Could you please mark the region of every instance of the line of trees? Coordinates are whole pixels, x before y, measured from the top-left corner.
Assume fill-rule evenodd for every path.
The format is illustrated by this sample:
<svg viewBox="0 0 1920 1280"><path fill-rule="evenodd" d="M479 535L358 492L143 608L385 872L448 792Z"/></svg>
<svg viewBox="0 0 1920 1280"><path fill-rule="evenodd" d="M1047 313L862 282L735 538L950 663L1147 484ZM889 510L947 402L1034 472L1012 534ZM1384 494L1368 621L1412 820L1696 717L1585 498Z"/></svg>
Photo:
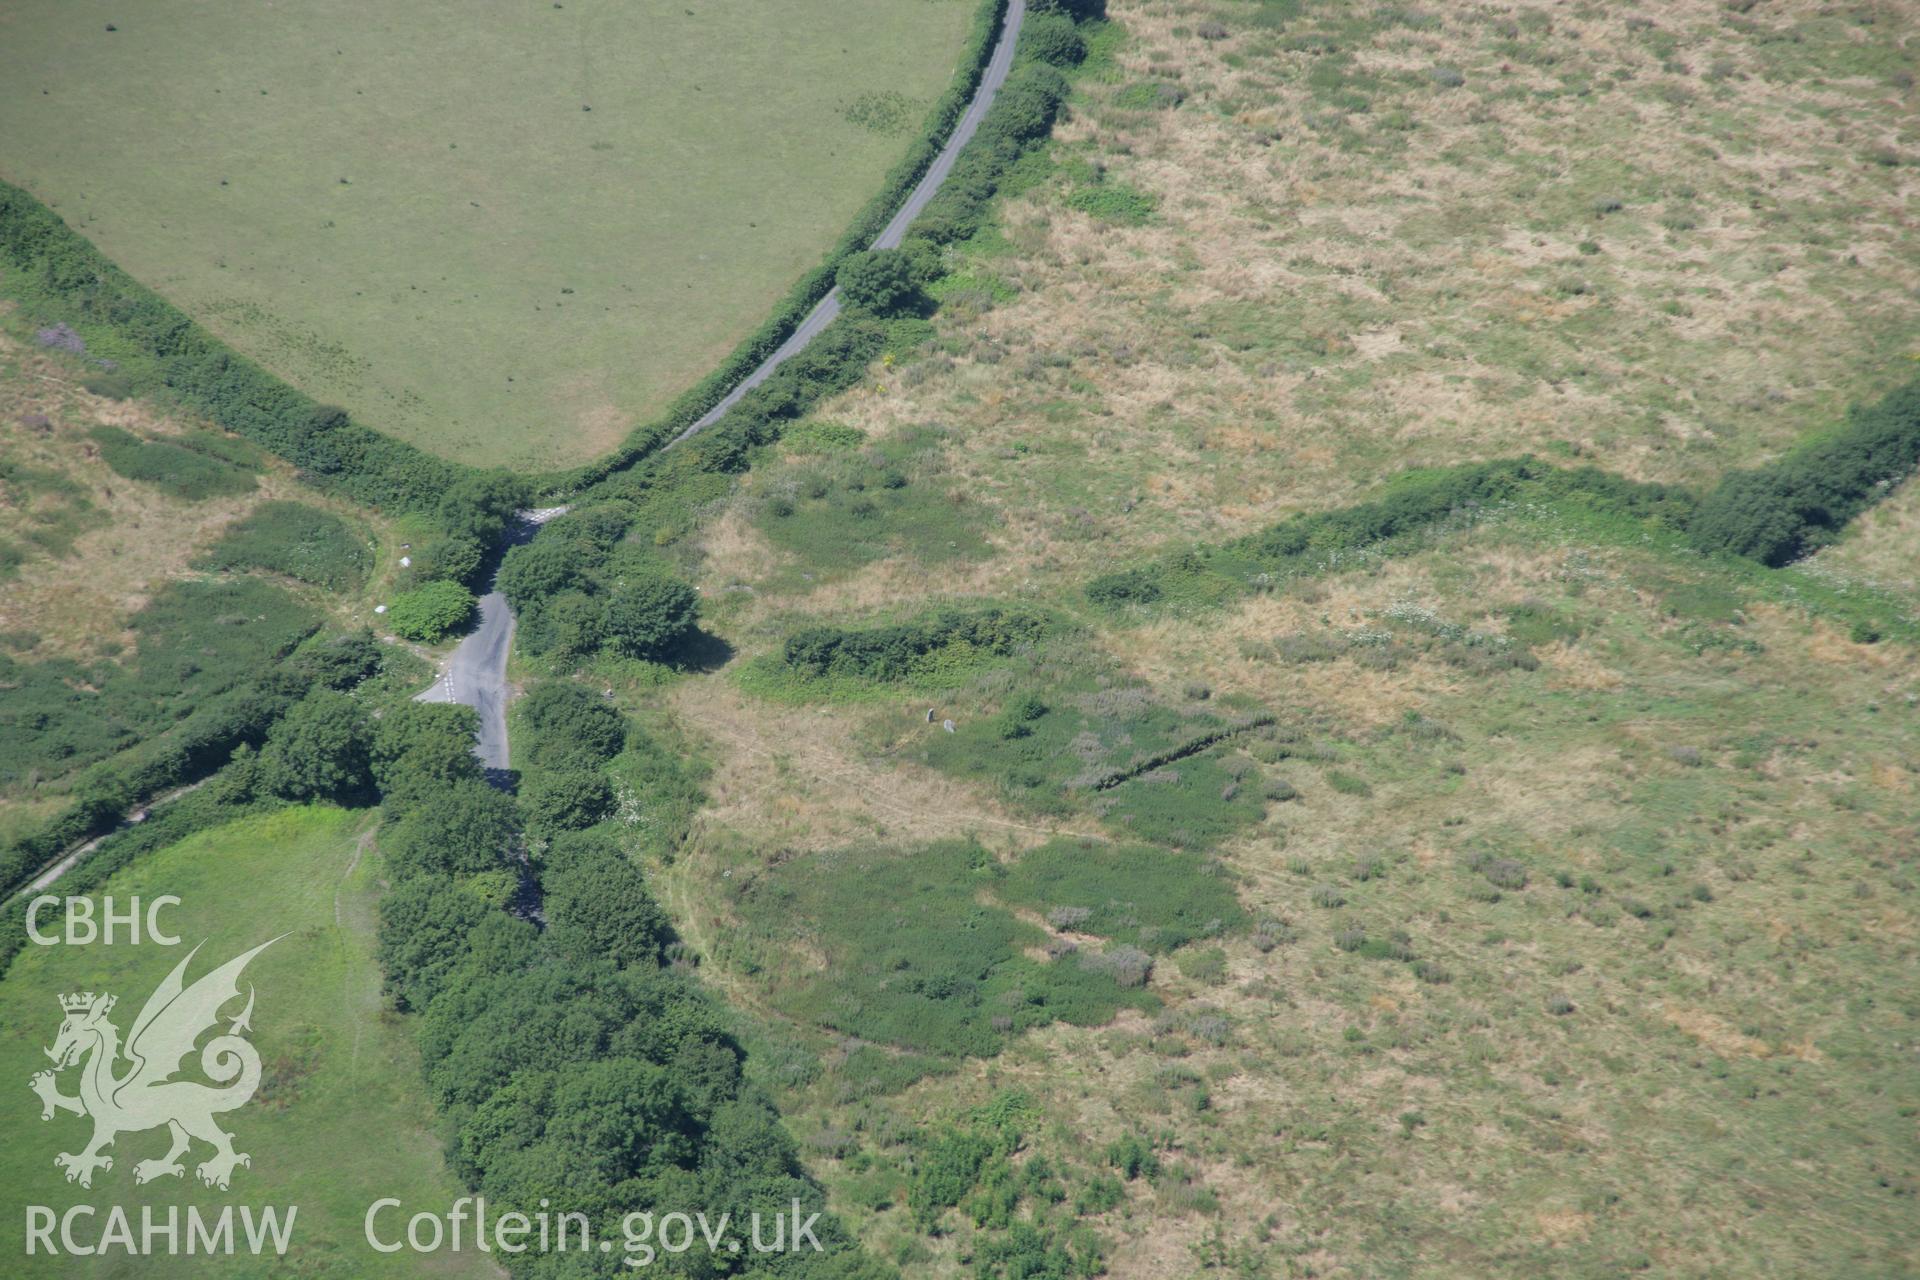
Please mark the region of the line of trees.
<svg viewBox="0 0 1920 1280"><path fill-rule="evenodd" d="M1853 406L1839 429L1801 445L1768 467L1731 472L1704 498L1688 527L1690 541L1702 551L1743 557L1778 567L1811 553L1837 537L1847 524L1920 467L1920 380L1914 380L1870 406Z"/></svg>
<svg viewBox="0 0 1920 1280"><path fill-rule="evenodd" d="M548 655L564 666L604 649L630 658L668 660L697 628L700 599L692 587L669 571L651 551L625 539L636 512L633 503L614 500L589 503L547 524L532 541L509 550L501 563L496 583L518 616L520 646L526 653Z"/></svg>
<svg viewBox="0 0 1920 1280"><path fill-rule="evenodd" d="M136 858L243 815L307 800L384 805L380 846L394 886L382 901L378 948L394 1003L415 1013L427 1087L444 1123L451 1167L501 1211L537 1212L543 1202L590 1215L596 1237L617 1239L625 1213L704 1210L766 1220L798 1203L823 1215L813 1229L825 1251L774 1255L689 1254L659 1262L714 1277L745 1273L802 1280L884 1280L892 1269L862 1253L826 1207L770 1100L747 1080L726 1011L681 963L670 922L628 849L627 825L596 805L544 813L539 836L516 798L488 784L471 749L478 723L472 708L368 694L380 646L368 636L328 643L303 659L311 684L264 733L259 751L246 746L204 787L108 840L62 882L63 892L90 892ZM648 814L688 814L687 781L673 753L631 729L613 706L578 683L551 682L535 687L520 709L524 796L569 777L598 776L617 758L648 790L633 801ZM540 1280L625 1274L620 1258L574 1253L507 1259L513 1274ZM22 903L0 907L0 963L14 956L25 942ZM530 898L543 904L545 928L505 906ZM650 835L662 846L684 835L684 826Z"/></svg>
<svg viewBox="0 0 1920 1280"><path fill-rule="evenodd" d="M0 886L10 891L76 844L112 831L129 811L164 791L201 781L226 766L237 755L265 745L286 716L307 697L349 689L380 673L392 652L367 632L317 635L317 621L295 618L293 638L284 647L225 674L229 683L192 706L175 722L150 731L153 735L124 753L86 770L75 782L73 802L41 826L0 848ZM89 704L75 709L82 717L105 713ZM13 730L11 707L0 722Z"/></svg>
<svg viewBox="0 0 1920 1280"><path fill-rule="evenodd" d="M460 706L413 704L391 711L372 734L369 759L389 812L382 842L395 883L381 910L380 947L391 993L400 1007L416 1011L427 1087L447 1126L452 1167L501 1211L535 1212L543 1200L588 1214L597 1235L616 1237L626 1212L689 1210L769 1217L797 1200L810 1212L825 1208L771 1102L743 1077L744 1054L720 1007L685 969L670 963L672 927L600 803L548 807L539 798L575 790L563 781L597 777L616 754L637 749L619 712L582 685L557 681L535 687L519 710L519 747L526 761L520 803L486 785L472 756L473 712ZM753 1257L685 1255L695 1274L877 1279L890 1271L860 1253L837 1222L825 1216L816 1231L827 1252ZM572 1254L512 1259L515 1275L544 1277L620 1274L619 1260ZM501 885L525 875L536 883L547 927L502 909Z"/></svg>
<svg viewBox="0 0 1920 1280"><path fill-rule="evenodd" d="M690 633L698 618L689 608L683 625L657 629L651 619L674 623L676 596L639 550L618 540L646 510L684 500L682 494L712 492L712 480L744 471L752 456L823 399L856 384L887 344L890 318L920 303L922 289L937 275L941 245L966 238L983 226L1002 178L1025 151L1043 140L1061 109L1069 87L1060 70L1038 56L1025 57L1013 72L938 195L912 227L901 251L863 251L937 152L938 142L970 98L1002 14L997 0L983 14L967 64L973 71L938 107L926 140L900 170L849 239L793 296L806 301L766 333L782 337L839 275L851 305L828 329L740 400L718 423L669 452L656 450L699 414L677 411L648 439L578 473L582 485L576 510L546 526L528 547L511 553L502 566L501 585L520 617L522 648L569 661L606 646L635 656L662 657ZM633 598L641 605L630 626L615 605L621 579L649 579ZM1055 4L1043 11L1078 20L1094 12ZM734 361L721 390L749 370ZM718 395L696 401L702 409Z"/></svg>

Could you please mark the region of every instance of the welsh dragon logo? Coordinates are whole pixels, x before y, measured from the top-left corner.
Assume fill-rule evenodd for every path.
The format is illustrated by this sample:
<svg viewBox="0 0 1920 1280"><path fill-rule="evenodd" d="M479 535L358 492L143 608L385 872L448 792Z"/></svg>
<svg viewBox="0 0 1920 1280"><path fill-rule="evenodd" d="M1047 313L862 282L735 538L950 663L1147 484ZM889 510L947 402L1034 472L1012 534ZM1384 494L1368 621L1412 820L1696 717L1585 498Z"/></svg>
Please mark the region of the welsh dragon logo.
<svg viewBox="0 0 1920 1280"><path fill-rule="evenodd" d="M43 1102L43 1121L62 1110L94 1119L93 1137L81 1152L57 1154L53 1163L65 1171L67 1180L89 1188L95 1169L112 1169L112 1158L101 1153L120 1134L166 1125L172 1142L164 1156L135 1164L137 1183L185 1173L180 1160L196 1138L215 1149L195 1170L202 1183L225 1191L236 1166L252 1164L249 1156L234 1150L232 1138L213 1117L240 1107L252 1097L262 1077L258 1051L240 1034L249 1030L255 998L249 986L245 1008L200 1051L200 1070L219 1087L173 1078L201 1035L217 1025L221 1008L239 995L238 979L247 964L277 938L248 951L186 986L182 978L198 946L161 982L135 1018L123 1048L118 1029L108 1018L117 1000L110 994L90 992L60 996L64 1018L54 1045L45 1051L55 1067L35 1074L29 1084ZM59 1093L56 1074L82 1063L77 1097ZM122 1057L131 1065L117 1072Z"/></svg>

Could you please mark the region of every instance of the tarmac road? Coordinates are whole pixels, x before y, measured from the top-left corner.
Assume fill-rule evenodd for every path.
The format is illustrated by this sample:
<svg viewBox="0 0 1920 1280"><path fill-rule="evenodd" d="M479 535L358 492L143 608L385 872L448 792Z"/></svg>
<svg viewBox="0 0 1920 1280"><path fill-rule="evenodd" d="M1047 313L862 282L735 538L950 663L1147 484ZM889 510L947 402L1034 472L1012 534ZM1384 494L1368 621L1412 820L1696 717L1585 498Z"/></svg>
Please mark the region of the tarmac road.
<svg viewBox="0 0 1920 1280"><path fill-rule="evenodd" d="M491 778L503 781L510 762L506 712L508 696L506 670L514 626L513 614L497 585L491 582L489 591L478 600L479 622L456 648L444 669L431 687L415 697L418 701L455 703L475 707L480 720L475 752ZM568 510L563 506L521 512L507 539L508 546L527 542L542 524Z"/></svg>
<svg viewBox="0 0 1920 1280"><path fill-rule="evenodd" d="M506 669L514 626L512 613L498 588L494 584L479 601L479 625L457 645L446 667L432 687L417 696L420 701L457 703L475 707L481 724L475 750L492 778L504 782L510 759L506 717L508 695ZM874 249L899 247L910 224L922 213L953 169L958 154L973 137L1012 68L1016 43L1026 12L1026 0L1009 0L1001 32L972 100L937 157L872 245ZM786 341L703 416L667 445L669 449L719 421L742 397L810 343L841 313L837 285L807 314ZM525 512L509 537L510 544L526 541L547 520L565 512L565 506Z"/></svg>
<svg viewBox="0 0 1920 1280"><path fill-rule="evenodd" d="M960 151L970 142L1012 69L1015 48L1026 10L1026 0L1009 0L1000 36L973 99L934 161L870 248L899 248L909 225L923 212L951 172ZM787 360L801 351L841 313L840 293L837 285L810 311L783 344L704 415L669 443L675 445L714 424L750 390L762 382Z"/></svg>

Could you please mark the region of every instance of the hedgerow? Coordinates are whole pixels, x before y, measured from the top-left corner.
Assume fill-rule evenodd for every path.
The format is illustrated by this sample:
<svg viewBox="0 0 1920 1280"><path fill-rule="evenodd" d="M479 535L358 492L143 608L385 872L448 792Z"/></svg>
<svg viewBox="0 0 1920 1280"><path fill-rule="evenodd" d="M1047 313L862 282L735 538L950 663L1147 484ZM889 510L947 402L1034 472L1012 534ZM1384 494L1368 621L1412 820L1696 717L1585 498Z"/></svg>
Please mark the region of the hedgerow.
<svg viewBox="0 0 1920 1280"><path fill-rule="evenodd" d="M809 1212L825 1206L771 1104L743 1078L743 1055L722 1008L684 971L669 964L674 931L628 848L626 820L546 833L523 848L514 800L480 781L469 751L471 724L456 717L410 715L390 740L374 742L376 772L391 795L425 792L395 815L381 838L396 883L381 905L380 952L397 1005L415 1011L427 1088L450 1134L448 1158L458 1175L499 1210L533 1213L564 1184L569 1210L587 1213L597 1236L614 1235L624 1214L678 1204L701 1205L739 1220L798 1200ZM681 810L670 755L650 742L629 739L618 713L591 689L551 680L535 687L520 710L517 742L527 758L521 793L545 797L565 776L595 776L618 751L650 753L662 785L634 799L641 811ZM815 1230L826 1252L781 1258L781 1275L853 1277L867 1272L840 1224L823 1215ZM502 875L524 877L515 913L496 905ZM514 1275L547 1275L538 1259L507 1259ZM443 763L464 757L461 776L448 785L439 778ZM411 788L407 775L424 766L433 785ZM525 905L538 901L546 928L525 919Z"/></svg>
<svg viewBox="0 0 1920 1280"><path fill-rule="evenodd" d="M783 646L783 660L790 669L807 677L856 676L878 681L901 680L944 651L956 649L1004 656L1036 642L1046 631L1046 623L1039 615L1016 609L992 608L970 612L946 609L914 622L862 630L815 626L793 634Z"/></svg>
<svg viewBox="0 0 1920 1280"><path fill-rule="evenodd" d="M96 849L60 877L56 888L61 895L88 894L137 858L173 845L193 834L253 814L283 807L286 801L267 795L255 795L246 784L229 790L223 773L201 788L155 811L146 821L105 835ZM0 908L0 975L27 942L24 913L31 897L20 893ZM252 766L244 760L235 774L246 772Z"/></svg>
<svg viewBox="0 0 1920 1280"><path fill-rule="evenodd" d="M129 394L164 391L217 424L262 445L301 468L314 482L375 506L428 510L462 469L351 421L345 411L321 405L230 349L163 298L130 277L25 190L0 181L0 261L8 270L10 291L39 319L70 324L92 344L114 351Z"/></svg>
<svg viewBox="0 0 1920 1280"><path fill-rule="evenodd" d="M1073 18L1066 13L1056 12L1033 12L1026 18L1020 38L1019 51L1021 57L1063 67L1078 65L1086 55L1086 44Z"/></svg>
<svg viewBox="0 0 1920 1280"><path fill-rule="evenodd" d="M983 0L965 42L955 77L929 112L920 137L819 265L794 284L763 326L739 346L718 369L679 399L660 421L634 431L615 453L550 480L555 490L587 489L633 466L677 437L773 353L834 285L839 264L849 256L869 248L932 163L971 100L993 50L1006 11L1006 0Z"/></svg>
<svg viewBox="0 0 1920 1280"><path fill-rule="evenodd" d="M371 505L429 511L450 483L467 470L354 422L344 410L315 402L227 348L168 302L128 277L29 193L0 182L0 260L19 273L16 291L40 319L68 324L121 358L131 392L165 388L195 410L295 463L314 480ZM930 111L922 135L817 268L797 282L764 325L659 420L634 432L618 450L578 469L542 478L542 487L556 491L582 490L631 467L677 437L783 343L804 316L832 288L840 261L870 245L932 162L971 99L998 35L1006 0L985 0L964 47L958 73ZM978 141L1031 130L1037 103L1031 78L1015 78L1011 100L1023 105L1023 126L1009 130L1005 112L982 125ZM1058 97L1037 109L1050 122Z"/></svg>
<svg viewBox="0 0 1920 1280"><path fill-rule="evenodd" d="M753 450L769 444L822 399L855 384L891 341L890 323L857 306L846 312L807 347L747 394L720 420L672 451L660 452L780 340L830 286L838 264L867 248L939 148L928 140L901 170L822 269L797 286L790 305L737 359L660 424L636 435L620 453L582 470L572 479L594 498L620 498L656 514L658 532L671 536L668 512L683 511L725 490L713 480L743 470ZM934 199L909 229L899 262L920 264L934 260L936 245L969 237L985 223L989 203L1008 169L1049 130L1067 94L1067 82L1055 67L1031 60L1015 69ZM970 96L1000 20L1001 3L997 0L984 9L967 65L972 69L935 110L940 126L928 137L943 136ZM570 599L567 613L575 635L592 630L591 607ZM541 626L523 632L528 643L560 646ZM888 289L883 303L898 305L898 290Z"/></svg>
<svg viewBox="0 0 1920 1280"><path fill-rule="evenodd" d="M1728 473L1703 500L1688 527L1689 540L1702 551L1739 556L1777 567L1805 556L1836 537L1847 523L1920 467L1920 379L1890 393L1870 407L1853 406L1840 429L1799 446L1771 466Z"/></svg>
<svg viewBox="0 0 1920 1280"><path fill-rule="evenodd" d="M266 740L288 710L314 690L361 689L363 695L404 699L387 667L412 665L411 657L364 634L317 637L318 616L266 582L241 579L219 583L183 583L169 589L133 619L143 641L134 661L123 666L108 663L90 671L60 660L28 666L0 657L0 679L15 686L0 703L0 769L34 769L42 786L64 786L72 800L39 828L0 847L0 890L9 890L79 843L112 831L129 811L170 789L199 782Z"/></svg>
<svg viewBox="0 0 1920 1280"><path fill-rule="evenodd" d="M1692 515L1696 499L1683 489L1628 480L1594 468L1560 469L1528 456L1403 475L1379 498L1328 511L1303 513L1260 532L1219 545L1181 551L1153 565L1131 567L1095 577L1084 590L1091 603L1111 609L1175 600L1191 602L1222 598L1290 575L1322 567L1352 553L1390 551L1448 522L1470 522L1522 504L1569 503L1596 513L1683 529Z"/></svg>

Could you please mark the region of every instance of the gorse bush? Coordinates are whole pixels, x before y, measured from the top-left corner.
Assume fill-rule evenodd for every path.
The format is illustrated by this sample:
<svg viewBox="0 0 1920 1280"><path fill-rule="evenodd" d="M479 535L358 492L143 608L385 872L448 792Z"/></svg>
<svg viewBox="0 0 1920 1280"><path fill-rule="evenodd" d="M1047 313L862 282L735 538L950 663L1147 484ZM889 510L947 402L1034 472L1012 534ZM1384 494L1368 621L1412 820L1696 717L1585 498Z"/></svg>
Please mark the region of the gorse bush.
<svg viewBox="0 0 1920 1280"><path fill-rule="evenodd" d="M993 886L995 896L1010 905L1043 912L1060 927L1161 953L1236 927L1245 921L1230 881L1202 856L1141 845L1112 845L1089 841L1057 840L1024 853Z"/></svg>
<svg viewBox="0 0 1920 1280"><path fill-rule="evenodd" d="M1691 542L1702 551L1739 556L1777 567L1802 557L1832 539L1852 519L1920 466L1920 379L1892 392L1870 407L1854 407L1839 430L1797 448L1769 467L1729 473L1700 504L1687 529Z"/></svg>
<svg viewBox="0 0 1920 1280"><path fill-rule="evenodd" d="M371 566L372 556L363 539L339 517L305 504L286 501L263 503L245 518L231 526L200 562L203 567L227 570L261 569L338 592L360 586Z"/></svg>
<svg viewBox="0 0 1920 1280"><path fill-rule="evenodd" d="M1037 615L1013 609L994 608L976 611L945 610L915 622L863 630L816 627L797 632L787 640L782 652L785 665L809 677L856 676L882 681L905 679L944 652L960 648L1004 656L1036 642L1045 632L1045 622Z"/></svg>
<svg viewBox="0 0 1920 1280"><path fill-rule="evenodd" d="M1151 573L1142 569L1129 569L1098 576L1089 583L1085 590L1089 600L1098 605L1114 607L1130 604L1150 604L1162 598L1164 592Z"/></svg>
<svg viewBox="0 0 1920 1280"><path fill-rule="evenodd" d="M397 597L391 605L387 617L389 625L395 633L405 638L433 644L466 627L474 615L475 601L471 592L457 581L441 580L431 582Z"/></svg>
<svg viewBox="0 0 1920 1280"><path fill-rule="evenodd" d="M1086 57L1086 43L1072 17L1064 12L1032 12L1025 20L1020 38L1019 53L1021 57L1061 67L1077 65Z"/></svg>
<svg viewBox="0 0 1920 1280"><path fill-rule="evenodd" d="M1151 219L1157 204L1151 196L1127 185L1111 182L1102 182L1077 189L1067 198L1068 205L1101 220L1120 225L1133 226L1143 225Z"/></svg>
<svg viewBox="0 0 1920 1280"><path fill-rule="evenodd" d="M119 372L97 372L86 375L82 380L82 388L91 394L115 401L130 399L135 393L134 381L127 375Z"/></svg>
<svg viewBox="0 0 1920 1280"><path fill-rule="evenodd" d="M1524 865L1512 859L1494 858L1485 862L1480 870L1490 883L1501 889L1516 890L1525 888L1529 882L1529 873Z"/></svg>
<svg viewBox="0 0 1920 1280"><path fill-rule="evenodd" d="M331 718L309 707L313 720L282 729L281 718L312 691L350 691L379 675L385 681L412 659L364 632L318 638L318 616L269 583L241 580L179 583L163 592L132 620L141 644L132 662L85 668L65 660L26 666L0 657L0 684L10 686L0 701L0 782L7 767L32 769L41 783L64 782L73 799L40 827L0 848L0 884L11 886L81 841L109 831L137 804L171 788L203 780L236 757L249 757L249 768L236 771L238 803L270 797L278 787L301 794L365 794L357 728L334 736L318 722ZM305 774L268 777L267 760L250 756L274 734L287 743L283 756Z"/></svg>
<svg viewBox="0 0 1920 1280"><path fill-rule="evenodd" d="M319 614L267 581L244 578L222 581L186 581L167 587L128 621L138 643L131 661L87 664L61 658L30 664L0 655L0 785L14 785L32 771L43 781L69 774L140 741L220 716L224 699L266 679L320 623Z"/></svg>
<svg viewBox="0 0 1920 1280"><path fill-rule="evenodd" d="M1069 957L1039 960L1028 953L1044 944L1046 934L1004 906L979 901L980 890L991 885L993 857L972 841L947 841L913 847L845 850L822 862L794 861L729 887L741 926L725 948L739 963L766 964L787 1014L863 1038L942 1057L994 1055L1014 1033L1060 1020L1084 1026L1104 1022L1122 1007L1149 1008L1155 1002L1144 992L1125 990L1124 974L1084 965ZM771 962L794 946L827 957L827 968Z"/></svg>
<svg viewBox="0 0 1920 1280"><path fill-rule="evenodd" d="M1344 894L1336 887L1329 885L1320 885L1313 888L1310 894L1310 899L1314 905L1330 909L1344 906L1346 902Z"/></svg>
<svg viewBox="0 0 1920 1280"><path fill-rule="evenodd" d="M222 458L193 450L168 439L143 439L120 428L102 425L88 432L109 467L123 477L153 486L186 502L250 492L256 485L255 477Z"/></svg>
<svg viewBox="0 0 1920 1280"><path fill-rule="evenodd" d="M905 309L915 302L929 275L924 255L917 250L899 249L879 249L852 254L841 263L836 274L836 281L846 306L877 315L890 315Z"/></svg>
<svg viewBox="0 0 1920 1280"><path fill-rule="evenodd" d="M972 1245L976 1276L1055 1280L1104 1274L1103 1243L1096 1232L1051 1211L1068 1199L1064 1167L1036 1153L1019 1166L1013 1160L1025 1144L1025 1130L1033 1125L1032 1104L1022 1093L1002 1093L961 1120L917 1135L906 1199L916 1227L933 1235L945 1234L943 1217L956 1207L975 1229ZM1074 1214L1103 1213L1125 1200L1125 1189L1112 1174L1097 1174L1074 1201ZM898 1253L899 1262L924 1261L916 1255Z"/></svg>
<svg viewBox="0 0 1920 1280"><path fill-rule="evenodd" d="M998 721L998 726L1001 737L1011 739L1028 736L1031 732L1031 725L1046 714L1048 708L1036 695L1025 694L1011 701L1002 711Z"/></svg>

